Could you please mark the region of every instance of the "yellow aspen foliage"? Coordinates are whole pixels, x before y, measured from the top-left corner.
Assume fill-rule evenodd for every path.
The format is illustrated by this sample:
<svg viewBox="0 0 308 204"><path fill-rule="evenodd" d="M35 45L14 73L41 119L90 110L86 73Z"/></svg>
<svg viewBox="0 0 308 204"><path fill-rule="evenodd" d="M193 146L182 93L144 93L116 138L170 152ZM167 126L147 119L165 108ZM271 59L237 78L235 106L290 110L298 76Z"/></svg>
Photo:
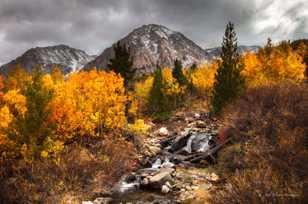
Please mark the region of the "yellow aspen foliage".
<svg viewBox="0 0 308 204"><path fill-rule="evenodd" d="M148 76L145 80L138 82L135 84L134 93L136 100L137 104L138 102L138 107L139 111L144 112L148 103L149 103L149 94L153 84L153 76Z"/></svg>
<svg viewBox="0 0 308 204"><path fill-rule="evenodd" d="M20 114L25 115L23 114L27 111L26 104L26 98L24 95L20 94L20 91L18 90L12 89L14 90L9 90L8 92L3 95L3 100L7 105L10 109L13 114L16 115Z"/></svg>
<svg viewBox="0 0 308 204"><path fill-rule="evenodd" d="M26 83L30 81L31 77L23 67L19 64L17 64L16 67L9 72L8 77L5 82L5 87L10 90L13 89L23 89L26 85Z"/></svg>
<svg viewBox="0 0 308 204"><path fill-rule="evenodd" d="M4 106L0 108L0 164L4 159L8 157L9 154L14 154L14 151L10 151L14 145L13 141L11 141L8 137L7 139L6 131L9 127L14 118L15 117L11 114L9 109L7 105L4 105Z"/></svg>
<svg viewBox="0 0 308 204"><path fill-rule="evenodd" d="M55 93L54 98L51 104L53 110L53 114L51 118L57 125L57 134L69 138L74 136L75 134L95 136L97 132L94 130L99 129L104 129L121 128L125 125L126 121L124 110L126 99L123 83L123 79L118 75L112 72L98 71L94 70L90 72L81 72L70 75L66 82L55 84Z"/></svg>
<svg viewBox="0 0 308 204"><path fill-rule="evenodd" d="M13 115L11 114L9 109L8 106L4 105L0 110L0 130L5 129L3 128L8 128L9 126L9 125L13 119Z"/></svg>
<svg viewBox="0 0 308 204"><path fill-rule="evenodd" d="M212 92L213 84L214 86L215 75L217 71L218 67L218 63L219 62L215 61L210 66L207 64L200 65L192 74L191 77L191 81L194 88L196 89L197 93L203 95L208 93L208 94Z"/></svg>
<svg viewBox="0 0 308 204"><path fill-rule="evenodd" d="M177 81L172 75L172 70L169 68L165 68L162 70L163 80L163 93L166 95L172 96L173 95L177 95L184 94L186 90L187 87L181 87Z"/></svg>
<svg viewBox="0 0 308 204"><path fill-rule="evenodd" d="M143 134L147 133L148 129L149 131L150 126L145 124L143 119L138 119L132 124L128 124L128 130L131 131L136 134Z"/></svg>
<svg viewBox="0 0 308 204"><path fill-rule="evenodd" d="M284 81L288 81L296 83L301 82L304 78L305 65L302 56L298 53L293 51L289 46L284 44L283 46L268 48L266 48L270 51L262 49L256 54L252 53L246 53L243 58L244 58L244 68L241 73L244 77L249 87L254 87L263 85L272 84L278 83Z"/></svg>
<svg viewBox="0 0 308 204"><path fill-rule="evenodd" d="M44 87L48 89L53 89L54 87L54 82L52 76L49 74L45 74L42 78L42 82Z"/></svg>

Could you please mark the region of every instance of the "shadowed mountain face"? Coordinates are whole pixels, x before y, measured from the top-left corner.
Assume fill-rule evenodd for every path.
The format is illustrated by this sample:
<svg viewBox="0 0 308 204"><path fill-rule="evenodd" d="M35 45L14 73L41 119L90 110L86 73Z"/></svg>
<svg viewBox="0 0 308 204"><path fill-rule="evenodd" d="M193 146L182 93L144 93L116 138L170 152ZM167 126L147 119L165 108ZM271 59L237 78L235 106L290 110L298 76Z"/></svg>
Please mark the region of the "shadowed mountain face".
<svg viewBox="0 0 308 204"><path fill-rule="evenodd" d="M0 73L4 75L8 75L9 71L15 68L18 63L29 72L30 72L36 67L40 64L45 72L50 72L51 68L56 65L62 70L65 75L69 73L78 71L87 63L95 58L94 56L91 56L81 50L72 48L68 46L64 45L56 45L58 46L43 47L39 47L30 49L24 53L24 54L12 61L7 64L3 65L0 69Z"/></svg>
<svg viewBox="0 0 308 204"><path fill-rule="evenodd" d="M154 72L157 66L166 67L173 67L175 59L181 60L184 67L194 64L201 64L220 57L221 48L219 47L204 50L199 46L179 32L173 31L161 25L149 24L137 28L120 40L120 44L125 46L130 52L133 62L134 67L137 68L139 74L146 73L150 73ZM10 62L4 65L0 69L0 73L6 76L11 69L15 68L18 63L30 73L36 66L41 65L45 72L50 72L51 68L56 65L62 70L65 75L70 73L79 71L82 69L89 70L95 67L100 70L106 69L109 61L114 55L112 47L107 48L97 57L88 55L87 53L81 50L72 48L65 45L56 45L58 46L40 47L30 49L21 56ZM257 46L239 46L239 52L242 53L249 51L255 52L260 48Z"/></svg>

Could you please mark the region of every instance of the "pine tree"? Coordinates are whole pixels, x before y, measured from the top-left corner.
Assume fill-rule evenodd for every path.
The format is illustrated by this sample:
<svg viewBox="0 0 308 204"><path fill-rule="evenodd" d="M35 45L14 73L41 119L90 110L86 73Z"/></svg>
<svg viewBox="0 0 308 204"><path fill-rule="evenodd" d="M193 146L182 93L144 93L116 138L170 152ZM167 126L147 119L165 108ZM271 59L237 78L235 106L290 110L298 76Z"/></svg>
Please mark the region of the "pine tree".
<svg viewBox="0 0 308 204"><path fill-rule="evenodd" d="M188 85L188 89L192 95L195 91L195 88L193 84L193 77L192 77L196 70L197 70L197 66L195 63L190 66L188 71L189 77Z"/></svg>
<svg viewBox="0 0 308 204"><path fill-rule="evenodd" d="M236 34L234 28L234 26L230 21L227 25L224 36L222 46L221 60L215 79L213 91L212 106L212 112L215 114L219 114L224 106L235 98L238 94L243 86L244 82L243 78L241 77L240 73L242 66L241 60L239 55L237 52L237 41Z"/></svg>
<svg viewBox="0 0 308 204"><path fill-rule="evenodd" d="M168 110L166 99L166 97L163 92L163 76L161 67L157 67L157 68L154 74L154 78L152 87L150 91L149 98L149 104L148 104L150 112L158 114L164 112Z"/></svg>
<svg viewBox="0 0 308 204"><path fill-rule="evenodd" d="M133 63L131 59L129 51L127 50L125 46L120 45L120 42L118 42L113 46L114 52L114 58L110 59L110 61L107 66L108 66L108 68L116 73L121 75L124 79L124 85L127 91L129 88L129 83L133 80L136 70L137 69L133 68Z"/></svg>
<svg viewBox="0 0 308 204"><path fill-rule="evenodd" d="M174 62L174 68L172 72L172 75L177 81L181 87L188 85L188 82L184 74L182 69L183 69L181 61L180 61L176 59Z"/></svg>
<svg viewBox="0 0 308 204"><path fill-rule="evenodd" d="M24 94L26 98L26 104L27 110L25 115L18 115L16 123L16 129L17 131L11 134L18 142L21 145L25 144L33 154L37 154L43 147L44 142L46 141L47 137L51 135L54 126L47 121L51 113L51 109L47 107L53 96L53 91L46 88L43 85L42 79L43 75L41 68L36 68L32 74L32 78L25 87Z"/></svg>

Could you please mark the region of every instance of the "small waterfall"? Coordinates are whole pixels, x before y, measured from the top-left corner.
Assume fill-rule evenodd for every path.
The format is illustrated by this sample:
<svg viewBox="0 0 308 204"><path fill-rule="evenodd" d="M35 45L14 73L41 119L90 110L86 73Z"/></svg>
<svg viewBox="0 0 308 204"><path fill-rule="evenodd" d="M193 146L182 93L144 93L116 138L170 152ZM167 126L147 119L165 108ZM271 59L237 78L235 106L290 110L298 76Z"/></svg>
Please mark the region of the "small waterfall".
<svg viewBox="0 0 308 204"><path fill-rule="evenodd" d="M159 159L155 159L157 160L153 163L151 168L153 169L157 169L161 167L162 166L162 162L160 158L157 158Z"/></svg>

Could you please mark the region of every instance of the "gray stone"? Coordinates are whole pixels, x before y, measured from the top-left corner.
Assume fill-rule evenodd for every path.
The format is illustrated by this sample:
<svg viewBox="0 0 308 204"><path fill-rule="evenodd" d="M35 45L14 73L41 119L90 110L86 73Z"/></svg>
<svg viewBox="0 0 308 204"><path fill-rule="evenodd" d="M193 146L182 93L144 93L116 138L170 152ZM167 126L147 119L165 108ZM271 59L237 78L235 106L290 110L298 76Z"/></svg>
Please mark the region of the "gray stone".
<svg viewBox="0 0 308 204"><path fill-rule="evenodd" d="M105 197L107 198L103 197L98 197L100 198L96 198L93 203L94 204L107 204L111 203L112 199L113 198Z"/></svg>
<svg viewBox="0 0 308 204"><path fill-rule="evenodd" d="M166 194L170 192L170 189L167 185L163 185L161 189L161 192Z"/></svg>

